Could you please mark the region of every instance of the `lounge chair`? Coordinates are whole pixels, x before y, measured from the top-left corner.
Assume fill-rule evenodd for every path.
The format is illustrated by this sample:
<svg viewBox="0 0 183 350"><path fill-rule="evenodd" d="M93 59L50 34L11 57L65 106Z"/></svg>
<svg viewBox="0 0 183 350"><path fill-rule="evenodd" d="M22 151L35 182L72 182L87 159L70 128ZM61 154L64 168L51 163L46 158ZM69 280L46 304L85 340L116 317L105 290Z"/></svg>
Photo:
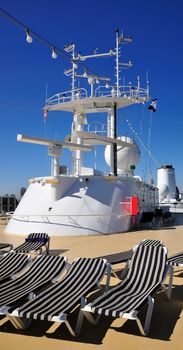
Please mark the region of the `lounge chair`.
<svg viewBox="0 0 183 350"><path fill-rule="evenodd" d="M18 254L20 253L16 254L11 252L2 256L2 257L0 260L0 282L9 278L16 273L17 273L23 269L26 265L28 263L29 257L28 255Z"/></svg>
<svg viewBox="0 0 183 350"><path fill-rule="evenodd" d="M98 286L104 275L107 271L107 277L106 287L109 284L110 268L109 264L103 259L91 258L78 258L72 263L68 272L61 281L54 284L35 297L33 300L29 301L19 308L8 314L8 316L16 328L21 329L27 327L28 321L32 319L39 320L45 320L54 322L65 323L68 329L73 336L76 336L82 324L82 314L79 312L78 322L74 331L67 319L68 314L81 303L82 298L87 296L91 292Z"/></svg>
<svg viewBox="0 0 183 350"><path fill-rule="evenodd" d="M152 295L162 286L164 287L163 283L167 270L167 266L166 262L167 258L167 249L161 245L157 246L148 245L150 246L139 245L136 248L132 256L129 266L128 272L125 279L98 298L92 303L87 305L82 308L83 315L92 323L95 324L98 322L100 315L111 316L115 318L122 318L134 320L136 321L142 334L145 335L148 333L150 325L154 302ZM138 316L138 315L142 308L146 303L148 306L145 323L144 328ZM92 314L97 315L96 320Z"/></svg>
<svg viewBox="0 0 183 350"><path fill-rule="evenodd" d="M50 283L54 279L61 274L63 270L66 265L66 258L61 256L39 255L33 262L30 266L28 270L16 278L3 283L0 286L0 314L5 314L9 308L14 308L26 298L31 297L36 291Z"/></svg>
<svg viewBox="0 0 183 350"><path fill-rule="evenodd" d="M24 253L28 253L32 251L39 251L41 254L42 252L42 248L45 247L47 255L49 253L50 237L45 233L32 233L30 234L29 234L24 243L18 246L14 249L15 252Z"/></svg>

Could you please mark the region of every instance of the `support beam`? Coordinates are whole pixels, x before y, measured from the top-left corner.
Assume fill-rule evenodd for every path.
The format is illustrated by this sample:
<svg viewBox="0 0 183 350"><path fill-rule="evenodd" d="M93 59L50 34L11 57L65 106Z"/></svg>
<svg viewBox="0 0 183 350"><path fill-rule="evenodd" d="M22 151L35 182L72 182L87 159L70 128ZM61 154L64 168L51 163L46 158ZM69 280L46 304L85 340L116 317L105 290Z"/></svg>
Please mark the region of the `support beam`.
<svg viewBox="0 0 183 350"><path fill-rule="evenodd" d="M48 139L37 137L32 137L20 134L18 134L17 137L17 141L43 145L48 146L61 146L64 148L70 149L72 152L73 148L75 150L81 149L79 150L87 151L91 151L94 149L90 146L86 146L74 143L61 141L56 140L52 139Z"/></svg>

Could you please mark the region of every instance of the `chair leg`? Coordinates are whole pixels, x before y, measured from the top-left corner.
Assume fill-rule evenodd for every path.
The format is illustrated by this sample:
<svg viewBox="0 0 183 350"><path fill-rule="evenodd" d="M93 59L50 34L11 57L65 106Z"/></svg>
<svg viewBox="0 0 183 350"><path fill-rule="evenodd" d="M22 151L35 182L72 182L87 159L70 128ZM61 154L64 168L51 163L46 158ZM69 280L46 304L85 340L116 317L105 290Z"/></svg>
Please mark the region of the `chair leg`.
<svg viewBox="0 0 183 350"><path fill-rule="evenodd" d="M107 276L105 288L105 293L109 288L110 283L111 273L112 269L110 264L107 264L106 273L107 271Z"/></svg>
<svg viewBox="0 0 183 350"><path fill-rule="evenodd" d="M80 334L83 322L84 316L84 315L81 309L84 308L87 303L87 299L83 297L82 296L81 301L80 308L78 317L75 330L75 334L78 335Z"/></svg>
<svg viewBox="0 0 183 350"><path fill-rule="evenodd" d="M139 318L136 319L137 324L138 324L139 329L142 335L146 336L148 334L150 326L152 315L153 310L154 306L154 299L150 296L148 296L148 307L147 311L146 316L144 327L143 327L141 322Z"/></svg>
<svg viewBox="0 0 183 350"><path fill-rule="evenodd" d="M174 269L172 265L170 265L169 268L169 282L167 291L167 295L169 300L171 299L172 290L173 276Z"/></svg>
<svg viewBox="0 0 183 350"><path fill-rule="evenodd" d="M97 325L98 322L101 316L102 315L97 315L96 319L92 316L90 312L86 312L82 309L87 305L87 299L86 299L82 297L81 300L81 305L79 313L75 330L75 336L79 335L80 334L83 322L84 316L86 317L88 321L94 325Z"/></svg>
<svg viewBox="0 0 183 350"><path fill-rule="evenodd" d="M76 337L77 335L73 329L68 321L66 319L65 324L69 331L72 336Z"/></svg>
<svg viewBox="0 0 183 350"><path fill-rule="evenodd" d="M97 317L95 320L94 318L91 314L91 313L84 311L82 311L87 320L93 325L96 326L98 323L100 316L101 315L97 315Z"/></svg>
<svg viewBox="0 0 183 350"><path fill-rule="evenodd" d="M24 330L28 328L29 327L31 323L31 319L29 319L23 318L23 319L19 317L15 317L10 315L7 315L10 321L16 329L20 330Z"/></svg>
<svg viewBox="0 0 183 350"><path fill-rule="evenodd" d="M75 335L78 336L80 334L83 323L84 315L82 311L80 310L82 309L80 309L78 317L76 326L75 331Z"/></svg>
<svg viewBox="0 0 183 350"><path fill-rule="evenodd" d="M147 311L145 323L144 330L145 335L147 335L149 331L151 321L153 309L154 307L154 299L150 296L148 296L148 309Z"/></svg>
<svg viewBox="0 0 183 350"><path fill-rule="evenodd" d="M46 244L46 250L48 256L49 254L50 242L50 238L48 238L48 242Z"/></svg>
<svg viewBox="0 0 183 350"><path fill-rule="evenodd" d="M125 277L128 271L129 267L129 263L127 262L125 266L120 275L120 279L123 280Z"/></svg>
<svg viewBox="0 0 183 350"><path fill-rule="evenodd" d="M165 291L169 300L171 299L172 289L173 278L173 274L174 270L172 265L168 265L166 271L164 278L161 285L162 285L162 287ZM164 282L167 276L168 274L169 276L169 280L168 287L165 286Z"/></svg>

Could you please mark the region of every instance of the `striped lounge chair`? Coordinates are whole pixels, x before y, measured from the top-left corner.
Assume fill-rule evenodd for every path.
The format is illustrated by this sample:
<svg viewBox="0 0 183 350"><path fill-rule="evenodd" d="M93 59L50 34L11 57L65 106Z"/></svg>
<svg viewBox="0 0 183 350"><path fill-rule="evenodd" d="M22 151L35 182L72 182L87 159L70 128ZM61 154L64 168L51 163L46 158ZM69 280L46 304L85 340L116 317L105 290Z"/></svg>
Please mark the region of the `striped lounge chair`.
<svg viewBox="0 0 183 350"><path fill-rule="evenodd" d="M14 309L28 298L33 297L35 292L41 288L47 286L58 277L62 272L66 265L66 258L61 256L39 255L33 262L30 266L28 270L15 279L5 282L0 285L0 314L3 315L7 314L9 309Z"/></svg>
<svg viewBox="0 0 183 350"><path fill-rule="evenodd" d="M174 267L175 266L179 267L183 267L183 252L180 252L176 254L171 256L167 259L167 263Z"/></svg>
<svg viewBox="0 0 183 350"><path fill-rule="evenodd" d="M152 314L154 301L151 295L158 290L162 285L167 268L166 262L167 258L167 249L161 245L157 246L147 245L149 246L140 245L136 247L131 260L127 274L125 279L98 298L93 302L83 307L82 310L83 314L91 323L96 324L101 316L99 315L111 316L115 318L122 318L136 320L140 330L143 335L147 334L149 330ZM140 311L145 304L148 304L148 306L145 323L144 328L138 316ZM96 320L93 314L97 315Z"/></svg>
<svg viewBox="0 0 183 350"><path fill-rule="evenodd" d="M11 320L15 320L14 326L16 322L16 328L21 329L27 326L28 320L34 319L37 320L44 320L62 323L64 322L70 332L74 336L76 336L80 329L82 324L83 315L80 311L75 331L71 326L67 318L67 315L74 310L77 306L81 304L83 299L98 286L103 277L106 272L108 273L107 285L108 285L110 276L110 266L105 260L96 258L78 258L72 263L68 272L60 282L58 282L46 289L32 300L27 302L22 306L12 312L9 316Z"/></svg>
<svg viewBox="0 0 183 350"><path fill-rule="evenodd" d="M32 251L39 251L40 253L42 252L42 248L45 247L47 255L49 253L50 237L45 233L32 233L30 234L29 234L24 243L20 245L15 248L14 249L15 252L24 253L28 253Z"/></svg>
<svg viewBox="0 0 183 350"><path fill-rule="evenodd" d="M10 253L3 255L1 259L0 260L0 283L5 280L10 278L13 275L21 271L27 264L29 260L29 255L17 254L10 252Z"/></svg>

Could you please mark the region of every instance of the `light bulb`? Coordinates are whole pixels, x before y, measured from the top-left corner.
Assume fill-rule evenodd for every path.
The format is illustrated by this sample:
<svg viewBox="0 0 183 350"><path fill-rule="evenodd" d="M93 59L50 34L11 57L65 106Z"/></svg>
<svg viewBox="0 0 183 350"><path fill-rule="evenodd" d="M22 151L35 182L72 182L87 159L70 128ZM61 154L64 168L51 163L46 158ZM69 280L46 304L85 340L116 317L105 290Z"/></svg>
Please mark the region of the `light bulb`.
<svg viewBox="0 0 183 350"><path fill-rule="evenodd" d="M32 43L33 41L33 39L30 34L28 28L26 31L26 40L28 43Z"/></svg>
<svg viewBox="0 0 183 350"><path fill-rule="evenodd" d="M52 51L52 58L55 59L57 58L57 54L55 48L53 46Z"/></svg>

